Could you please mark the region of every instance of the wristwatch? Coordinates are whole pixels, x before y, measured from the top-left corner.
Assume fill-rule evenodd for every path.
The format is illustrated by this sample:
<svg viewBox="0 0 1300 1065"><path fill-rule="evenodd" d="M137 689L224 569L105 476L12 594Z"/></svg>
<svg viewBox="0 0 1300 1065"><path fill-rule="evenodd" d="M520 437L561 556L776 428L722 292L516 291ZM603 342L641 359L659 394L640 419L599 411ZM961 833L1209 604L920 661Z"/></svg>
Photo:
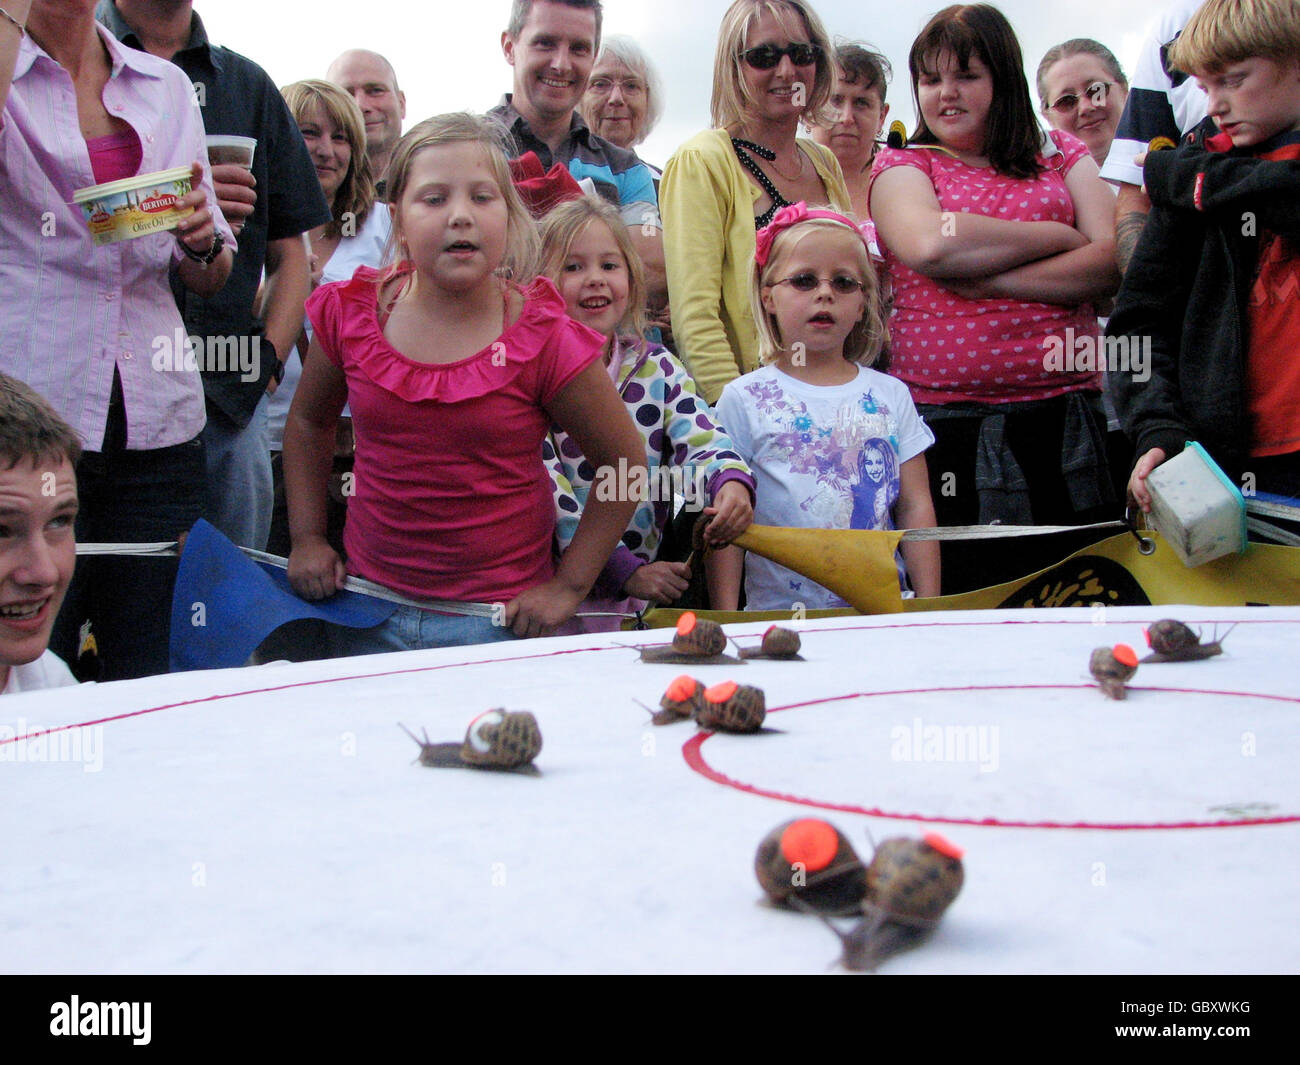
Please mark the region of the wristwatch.
<svg viewBox="0 0 1300 1065"><path fill-rule="evenodd" d="M183 253L190 259L205 266L211 264L220 254L224 247L224 239L219 231L214 231L212 244L206 254L200 254L194 251L178 235L177 240Z"/></svg>

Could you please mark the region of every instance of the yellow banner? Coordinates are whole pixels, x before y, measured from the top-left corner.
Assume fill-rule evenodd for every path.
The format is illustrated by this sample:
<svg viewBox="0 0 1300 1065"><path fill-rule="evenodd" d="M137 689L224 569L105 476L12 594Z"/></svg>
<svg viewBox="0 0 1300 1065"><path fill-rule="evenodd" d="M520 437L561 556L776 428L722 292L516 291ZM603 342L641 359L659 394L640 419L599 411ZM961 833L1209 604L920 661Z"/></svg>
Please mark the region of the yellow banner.
<svg viewBox="0 0 1300 1065"><path fill-rule="evenodd" d="M1132 534L1119 534L1075 553L1061 563L1019 580L951 596L903 600L900 596L893 557L902 533L895 531L793 529L751 526L735 543L811 578L847 600L856 610L807 611L807 618L920 611L1105 605L1300 605L1300 548L1250 543L1243 554L1227 556L1194 568L1187 567L1155 531L1142 531L1157 547L1151 555L1142 555ZM790 611L701 613L720 622L791 619ZM644 618L651 627L672 626L682 611L661 609L649 612Z"/></svg>

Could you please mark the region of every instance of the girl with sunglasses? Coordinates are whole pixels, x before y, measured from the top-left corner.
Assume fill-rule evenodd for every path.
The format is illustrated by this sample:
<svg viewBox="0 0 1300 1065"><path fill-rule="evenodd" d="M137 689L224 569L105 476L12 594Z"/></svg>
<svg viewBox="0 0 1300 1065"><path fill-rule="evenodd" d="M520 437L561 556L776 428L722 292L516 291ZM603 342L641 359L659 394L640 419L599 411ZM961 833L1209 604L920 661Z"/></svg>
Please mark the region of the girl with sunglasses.
<svg viewBox="0 0 1300 1065"><path fill-rule="evenodd" d="M881 354L885 331L877 283L865 237L850 218L800 203L780 209L758 238L750 273L750 292L762 367L726 385L717 412L757 480L754 520L761 524L787 527L884 529L932 525L935 518L924 454L935 438L919 416L904 384L870 367ZM845 607L845 601L806 577L753 554L744 561L747 610L817 609ZM904 543L897 565L900 589L931 597L939 592L939 550L935 542ZM737 547L711 552L708 562L715 609L736 609L743 555Z"/></svg>
<svg viewBox="0 0 1300 1065"><path fill-rule="evenodd" d="M1082 141L1056 130L1045 139L1037 123L1014 30L1001 13L988 4L950 6L933 17L912 46L909 63L919 124L907 148L881 150L874 165L870 204L892 283L891 372L905 382L938 440L929 460L931 486L941 524L1082 524L1114 517L1118 504L1107 469L1097 355L1098 328L1093 304L1114 294L1119 279L1114 260L1113 201ZM1012 580L1053 563L1096 538L1085 533L1061 537L944 543L945 594Z"/></svg>
<svg viewBox="0 0 1300 1065"><path fill-rule="evenodd" d="M797 136L801 121L821 118L832 87L833 69L829 39L816 13L803 0L736 0L723 17L716 56L711 110L713 127L683 144L666 164L661 187L665 256L675 335L679 349L708 402L715 402L726 382L755 367L756 332L748 301L748 273L755 246L755 234L783 207L793 202L827 203L844 212L852 207L838 164L830 150Z"/></svg>

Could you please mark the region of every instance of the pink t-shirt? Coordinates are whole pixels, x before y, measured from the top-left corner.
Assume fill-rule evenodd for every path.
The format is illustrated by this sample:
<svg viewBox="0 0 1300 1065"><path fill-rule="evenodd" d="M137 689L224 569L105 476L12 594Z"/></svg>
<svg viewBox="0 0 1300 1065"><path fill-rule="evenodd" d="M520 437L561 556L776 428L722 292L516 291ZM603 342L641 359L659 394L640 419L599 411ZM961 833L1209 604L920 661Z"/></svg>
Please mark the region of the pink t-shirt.
<svg viewBox="0 0 1300 1065"><path fill-rule="evenodd" d="M939 283L910 269L882 244L895 300L890 325L892 357L890 373L907 382L917 403L943 404L967 401L1001 403L1049 398L1082 388L1100 389L1100 376L1092 372L1066 372L1044 369L1044 356L1057 346L1046 343L1049 337L1068 339L1099 336L1094 308L1089 304L1073 306L1010 300L967 300L945 289ZM1004 177L990 168L973 167L941 151L923 148L881 149L873 166L873 177L893 166L914 166L928 175L943 210L978 214L1013 221L1055 221L1074 226L1076 212L1064 176L1089 150L1071 134L1054 131L1049 134L1061 153L1038 159L1048 167L1034 180Z"/></svg>
<svg viewBox="0 0 1300 1065"><path fill-rule="evenodd" d="M552 543L554 516L550 479L542 461L542 441L552 421L544 406L601 353L604 337L566 317L563 299L550 281L540 277L524 290L524 310L491 346L466 359L450 364L427 365L401 355L385 340L377 318L377 271L361 266L350 281L322 285L307 299L306 310L324 354L345 373L356 439L355 494L349 501L345 538L349 571L412 597L501 603L553 576Z"/></svg>

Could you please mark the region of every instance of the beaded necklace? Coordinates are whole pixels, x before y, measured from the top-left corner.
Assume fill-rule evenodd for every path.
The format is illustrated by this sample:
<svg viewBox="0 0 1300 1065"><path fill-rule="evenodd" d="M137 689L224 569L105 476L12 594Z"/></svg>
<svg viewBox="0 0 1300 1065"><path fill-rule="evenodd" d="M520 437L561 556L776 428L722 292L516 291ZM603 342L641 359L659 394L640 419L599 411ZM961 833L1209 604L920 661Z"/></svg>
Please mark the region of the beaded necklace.
<svg viewBox="0 0 1300 1065"><path fill-rule="evenodd" d="M776 212L782 208L790 205L759 165L747 152L751 151L769 162L773 162L777 156L775 152L755 143L732 136L731 142L741 165L753 175L770 198L772 202L767 211L755 219L755 230L760 230L769 224Z"/></svg>

